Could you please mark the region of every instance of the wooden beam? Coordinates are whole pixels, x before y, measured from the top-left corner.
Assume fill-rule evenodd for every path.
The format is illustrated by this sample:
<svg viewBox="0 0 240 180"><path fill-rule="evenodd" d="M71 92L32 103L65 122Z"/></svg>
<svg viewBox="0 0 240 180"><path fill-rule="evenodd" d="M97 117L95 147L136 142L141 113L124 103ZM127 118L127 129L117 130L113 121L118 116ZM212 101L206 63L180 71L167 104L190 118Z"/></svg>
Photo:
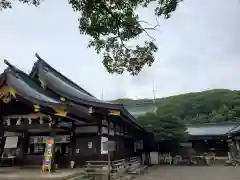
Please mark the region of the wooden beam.
<svg viewBox="0 0 240 180"><path fill-rule="evenodd" d="M5 118L3 119L8 118L16 119L19 118L35 118L33 119L43 117L47 117L49 116L42 113L32 113L30 114L23 114L11 115L2 117Z"/></svg>

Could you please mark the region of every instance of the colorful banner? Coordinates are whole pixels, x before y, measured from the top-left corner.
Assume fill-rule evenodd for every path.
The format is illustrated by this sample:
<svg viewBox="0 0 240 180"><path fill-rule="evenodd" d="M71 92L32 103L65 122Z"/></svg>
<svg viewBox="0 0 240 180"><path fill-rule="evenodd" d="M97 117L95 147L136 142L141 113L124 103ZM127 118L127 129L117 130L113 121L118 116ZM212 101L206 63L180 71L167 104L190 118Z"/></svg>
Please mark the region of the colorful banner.
<svg viewBox="0 0 240 180"><path fill-rule="evenodd" d="M52 137L48 137L46 140L46 145L45 149L43 162L42 164L42 168L43 170L47 170L50 171L52 167L51 168L52 163L52 159L54 148L54 138Z"/></svg>

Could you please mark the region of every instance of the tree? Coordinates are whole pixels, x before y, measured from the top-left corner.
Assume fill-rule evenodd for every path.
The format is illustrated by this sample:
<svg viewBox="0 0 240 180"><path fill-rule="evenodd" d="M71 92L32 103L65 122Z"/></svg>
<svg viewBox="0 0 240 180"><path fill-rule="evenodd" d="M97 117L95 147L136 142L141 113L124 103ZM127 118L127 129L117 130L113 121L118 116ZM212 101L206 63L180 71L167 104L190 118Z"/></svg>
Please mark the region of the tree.
<svg viewBox="0 0 240 180"><path fill-rule="evenodd" d="M187 136L185 123L179 118L176 116L170 115L170 114L163 116L153 113L147 113L147 114L138 118L138 123L142 125L144 127L149 131L153 133L154 133L155 137L158 141L171 140L175 140L179 141L185 139L186 135Z"/></svg>
<svg viewBox="0 0 240 180"><path fill-rule="evenodd" d="M94 47L97 53L103 53L103 63L109 73L116 73L120 74L126 71L130 72L133 75L137 75L145 65L151 66L155 59L154 56L158 48L154 42L155 39L149 34L149 30L155 30L160 24L152 25L150 23L140 20L135 10L139 7L147 8L151 2L156 5L155 14L157 17L162 16L169 18L171 14L176 8L178 4L181 0L69 0L70 5L71 4L74 11L80 12L79 24L80 34L89 35L90 39L88 47ZM145 41L143 45L129 46L128 42L139 37L139 36L144 33L149 37L149 40ZM0 11L4 9L11 8L12 6L11 0L1 0L0 5ZM44 0L17 0L20 2L37 6L41 4Z"/></svg>

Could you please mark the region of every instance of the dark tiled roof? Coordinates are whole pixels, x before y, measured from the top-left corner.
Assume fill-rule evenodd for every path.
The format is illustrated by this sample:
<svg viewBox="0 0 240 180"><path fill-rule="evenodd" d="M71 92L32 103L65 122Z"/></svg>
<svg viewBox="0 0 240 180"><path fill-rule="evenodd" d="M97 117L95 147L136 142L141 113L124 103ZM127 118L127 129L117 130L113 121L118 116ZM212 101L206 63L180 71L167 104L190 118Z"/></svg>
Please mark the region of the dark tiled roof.
<svg viewBox="0 0 240 180"><path fill-rule="evenodd" d="M231 135L236 133L240 131L240 123L238 122L225 122L221 123L208 124L196 125L191 125L187 126L187 130L186 131L190 134L188 135L195 136L214 136Z"/></svg>
<svg viewBox="0 0 240 180"><path fill-rule="evenodd" d="M53 93L42 88L35 80L25 73L12 65L9 62L5 61L5 63L9 66L0 76L0 82L1 82L0 86L6 84L14 90L18 96L30 103L34 105L34 104L38 105L42 107L45 107L53 109L53 111L59 109L65 109L65 110L73 113L77 116L80 115L80 117L85 117L91 119L89 115L88 114L88 109L84 107L77 105L67 104L61 101L58 96L57 96Z"/></svg>
<svg viewBox="0 0 240 180"><path fill-rule="evenodd" d="M109 109L115 110L119 110L123 116L126 116L123 119L137 128L145 131L145 129L143 128L135 122L135 118L126 110L122 104L117 104L113 103L105 102L96 98L88 92L79 86L77 85L69 79L53 68L45 61L36 54L36 56L38 60L35 64L30 75L33 78L38 79L48 86L47 87L61 96L66 98L71 101L75 103L83 105Z"/></svg>

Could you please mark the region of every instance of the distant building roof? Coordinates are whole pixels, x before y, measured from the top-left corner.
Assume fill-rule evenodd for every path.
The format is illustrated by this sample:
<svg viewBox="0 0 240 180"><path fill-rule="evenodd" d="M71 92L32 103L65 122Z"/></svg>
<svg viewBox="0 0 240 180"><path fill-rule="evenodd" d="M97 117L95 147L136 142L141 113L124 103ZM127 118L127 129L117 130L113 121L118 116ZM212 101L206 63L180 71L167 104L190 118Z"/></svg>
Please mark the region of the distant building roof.
<svg viewBox="0 0 240 180"><path fill-rule="evenodd" d="M123 104L126 109L136 118L140 116L145 115L147 113L152 112L156 112L157 108L157 106L155 104L151 103L141 103L143 104L129 105Z"/></svg>
<svg viewBox="0 0 240 180"><path fill-rule="evenodd" d="M187 126L187 131L189 135L194 136L214 136L229 135L236 134L234 133L240 132L240 123L238 122L228 122L224 123L220 123L210 124L194 125L191 125Z"/></svg>

